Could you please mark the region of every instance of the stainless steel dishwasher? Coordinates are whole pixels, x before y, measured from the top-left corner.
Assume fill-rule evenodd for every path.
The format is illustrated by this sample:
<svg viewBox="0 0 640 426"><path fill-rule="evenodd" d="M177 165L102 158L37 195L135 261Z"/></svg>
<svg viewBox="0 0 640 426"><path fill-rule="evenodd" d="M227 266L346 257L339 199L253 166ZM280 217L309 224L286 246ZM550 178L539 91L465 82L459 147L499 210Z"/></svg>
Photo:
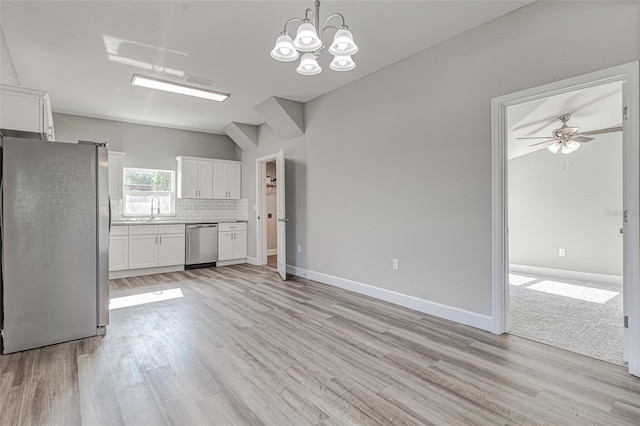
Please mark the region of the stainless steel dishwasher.
<svg viewBox="0 0 640 426"><path fill-rule="evenodd" d="M186 225L186 243L185 247L186 253L185 269L189 269L214 266L218 259L218 233L217 224L193 224L191 225Z"/></svg>

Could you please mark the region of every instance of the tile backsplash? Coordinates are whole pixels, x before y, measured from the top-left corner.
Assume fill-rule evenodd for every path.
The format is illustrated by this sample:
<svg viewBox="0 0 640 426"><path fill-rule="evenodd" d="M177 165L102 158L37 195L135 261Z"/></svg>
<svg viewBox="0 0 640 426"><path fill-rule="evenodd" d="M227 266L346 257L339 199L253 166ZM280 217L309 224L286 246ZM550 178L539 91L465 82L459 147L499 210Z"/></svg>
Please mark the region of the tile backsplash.
<svg viewBox="0 0 640 426"><path fill-rule="evenodd" d="M164 217L166 220L201 221L205 222L213 221L248 220L248 199L232 200L211 200L189 199L175 199L176 215ZM122 216L123 206L123 200L114 200L112 203L112 215L114 221L125 220L128 218ZM163 220L160 217L159 221Z"/></svg>

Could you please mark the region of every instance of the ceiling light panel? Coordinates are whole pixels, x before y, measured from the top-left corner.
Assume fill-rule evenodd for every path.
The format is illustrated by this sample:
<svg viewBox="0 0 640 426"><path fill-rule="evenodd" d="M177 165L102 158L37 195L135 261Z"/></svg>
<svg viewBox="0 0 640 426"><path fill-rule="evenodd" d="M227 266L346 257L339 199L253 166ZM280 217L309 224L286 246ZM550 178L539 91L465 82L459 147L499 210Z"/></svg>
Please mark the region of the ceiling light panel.
<svg viewBox="0 0 640 426"><path fill-rule="evenodd" d="M131 81L131 85L148 88L196 97L221 102L227 99L231 95L224 93L196 88L172 82L162 80L137 74L134 75Z"/></svg>

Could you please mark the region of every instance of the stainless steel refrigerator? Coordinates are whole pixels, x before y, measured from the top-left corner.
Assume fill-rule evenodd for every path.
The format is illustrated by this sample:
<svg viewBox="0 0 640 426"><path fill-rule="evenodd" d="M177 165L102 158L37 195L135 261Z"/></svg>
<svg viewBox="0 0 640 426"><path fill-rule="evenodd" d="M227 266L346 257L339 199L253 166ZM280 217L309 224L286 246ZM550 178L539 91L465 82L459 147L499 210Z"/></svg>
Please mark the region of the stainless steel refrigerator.
<svg viewBox="0 0 640 426"><path fill-rule="evenodd" d="M64 143L6 137L0 139L1 187L0 224L2 261L0 303L2 310L0 321L3 353L10 353L106 333L109 300L108 279L108 237L110 222L110 207L108 197L108 154L106 145L92 142Z"/></svg>

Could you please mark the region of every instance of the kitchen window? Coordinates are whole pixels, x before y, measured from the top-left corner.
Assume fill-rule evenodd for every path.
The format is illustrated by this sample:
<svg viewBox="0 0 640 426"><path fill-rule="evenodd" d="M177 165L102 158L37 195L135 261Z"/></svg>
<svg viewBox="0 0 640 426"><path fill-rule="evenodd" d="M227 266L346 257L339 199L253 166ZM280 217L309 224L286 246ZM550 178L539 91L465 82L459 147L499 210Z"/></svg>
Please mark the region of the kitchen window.
<svg viewBox="0 0 640 426"><path fill-rule="evenodd" d="M123 214L126 216L152 216L175 215L175 189L174 171L137 168L124 168L124 198L124 209Z"/></svg>

